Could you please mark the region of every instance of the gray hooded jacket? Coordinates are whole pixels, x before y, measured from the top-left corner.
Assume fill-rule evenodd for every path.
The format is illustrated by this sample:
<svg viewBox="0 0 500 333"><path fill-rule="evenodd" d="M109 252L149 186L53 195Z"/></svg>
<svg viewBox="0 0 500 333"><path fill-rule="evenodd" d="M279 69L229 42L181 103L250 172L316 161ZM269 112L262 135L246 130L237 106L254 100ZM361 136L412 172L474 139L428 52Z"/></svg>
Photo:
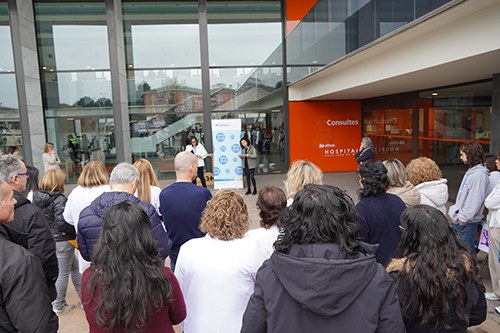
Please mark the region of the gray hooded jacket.
<svg viewBox="0 0 500 333"><path fill-rule="evenodd" d="M459 220L468 223L480 223L483 219L484 202L488 193L489 179L489 175L488 171L484 165L479 164L468 169L462 180L457 196L456 203L450 207L448 213L452 221L455 223Z"/></svg>
<svg viewBox="0 0 500 333"><path fill-rule="evenodd" d="M397 297L394 283L381 265L377 263L373 254L377 246L362 243L362 251L353 257L343 253L336 244L294 245L288 255L275 251L259 270L257 274L254 292L250 299L244 314L242 332L271 332L275 333L306 332L387 332L396 333L405 331L400 307Z"/></svg>

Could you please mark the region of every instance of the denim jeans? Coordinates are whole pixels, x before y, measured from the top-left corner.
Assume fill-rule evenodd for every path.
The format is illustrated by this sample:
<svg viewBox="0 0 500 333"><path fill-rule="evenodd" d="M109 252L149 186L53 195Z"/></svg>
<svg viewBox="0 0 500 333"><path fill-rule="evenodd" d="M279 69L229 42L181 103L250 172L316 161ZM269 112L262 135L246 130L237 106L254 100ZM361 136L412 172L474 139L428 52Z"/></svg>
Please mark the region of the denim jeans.
<svg viewBox="0 0 500 333"><path fill-rule="evenodd" d="M75 248L67 241L58 241L56 244L56 255L58 260L59 274L55 284L57 292L57 298L52 304L55 309L62 309L66 302L66 295L68 284L69 275L71 274L73 284L79 296L81 296L81 275L79 272L78 261L75 255Z"/></svg>
<svg viewBox="0 0 500 333"><path fill-rule="evenodd" d="M453 229L457 232L457 238L465 243L472 254L476 255L477 251L476 250L476 238L480 223L469 223L465 226L461 226L457 224L453 223L452 224Z"/></svg>

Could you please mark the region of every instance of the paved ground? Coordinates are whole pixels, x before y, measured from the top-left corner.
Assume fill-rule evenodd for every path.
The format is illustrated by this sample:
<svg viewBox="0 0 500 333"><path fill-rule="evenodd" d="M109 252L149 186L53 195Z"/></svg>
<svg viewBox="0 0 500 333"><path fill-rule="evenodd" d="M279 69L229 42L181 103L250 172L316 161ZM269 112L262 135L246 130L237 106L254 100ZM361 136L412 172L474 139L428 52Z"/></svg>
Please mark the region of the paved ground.
<svg viewBox="0 0 500 333"><path fill-rule="evenodd" d="M60 317L60 333L84 333L88 332L88 327L83 310L79 307L71 312ZM357 175L353 172L348 172L344 173L333 173L325 174L324 179L325 183L334 185L345 190L355 201L357 197L356 192L358 189L358 180ZM494 306L500 306L500 302L488 302L488 318L486 322L479 326L470 329L469 332L480 333L491 333L500 332L500 316L494 313ZM277 174L273 175L266 175L256 176L257 182L257 186L268 185L274 185L279 187L283 187L283 182L286 176L285 174ZM251 219L251 228L257 228L259 224L258 212L256 208L256 196L244 196L248 207ZM485 259L484 253L480 253L478 257L480 261L482 275L487 289L491 291L491 284L487 266L481 264ZM78 304L79 300L72 286L69 286L67 301L71 304ZM165 180L160 181L162 189L171 184L174 180ZM74 186L68 185L67 195ZM178 326L176 332L182 332ZM243 194L244 190L238 191ZM453 198L456 195L452 194Z"/></svg>

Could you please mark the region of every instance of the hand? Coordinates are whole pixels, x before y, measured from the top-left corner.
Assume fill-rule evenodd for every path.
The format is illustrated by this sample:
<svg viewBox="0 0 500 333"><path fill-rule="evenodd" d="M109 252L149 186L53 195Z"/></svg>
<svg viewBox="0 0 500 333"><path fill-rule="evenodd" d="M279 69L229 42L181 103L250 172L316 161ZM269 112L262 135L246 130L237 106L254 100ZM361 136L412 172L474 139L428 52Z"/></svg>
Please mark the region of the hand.
<svg viewBox="0 0 500 333"><path fill-rule="evenodd" d="M457 224L463 227L465 227L467 224L467 222L464 222L459 220L458 219Z"/></svg>

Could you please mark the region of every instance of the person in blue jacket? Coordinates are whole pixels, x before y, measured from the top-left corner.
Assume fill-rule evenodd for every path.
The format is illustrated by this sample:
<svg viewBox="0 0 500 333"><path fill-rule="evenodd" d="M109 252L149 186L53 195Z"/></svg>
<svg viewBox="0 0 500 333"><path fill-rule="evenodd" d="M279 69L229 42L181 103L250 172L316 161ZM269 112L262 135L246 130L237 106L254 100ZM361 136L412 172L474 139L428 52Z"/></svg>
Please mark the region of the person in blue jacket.
<svg viewBox="0 0 500 333"><path fill-rule="evenodd" d="M98 241L102 224L101 221L107 210L117 203L125 201L130 201L139 204L147 213L153 234L159 249L159 256L164 259L169 255L172 243L162 222L153 205L143 202L133 195L137 189L137 185L140 175L138 170L131 164L124 162L119 164L113 169L110 179L110 192L106 192L98 197L87 207L80 214L77 235L78 248L83 258L88 261L92 261L92 256L94 247Z"/></svg>

